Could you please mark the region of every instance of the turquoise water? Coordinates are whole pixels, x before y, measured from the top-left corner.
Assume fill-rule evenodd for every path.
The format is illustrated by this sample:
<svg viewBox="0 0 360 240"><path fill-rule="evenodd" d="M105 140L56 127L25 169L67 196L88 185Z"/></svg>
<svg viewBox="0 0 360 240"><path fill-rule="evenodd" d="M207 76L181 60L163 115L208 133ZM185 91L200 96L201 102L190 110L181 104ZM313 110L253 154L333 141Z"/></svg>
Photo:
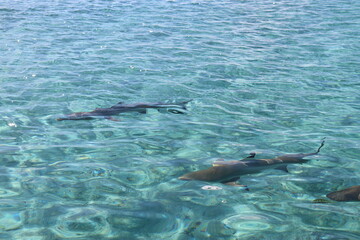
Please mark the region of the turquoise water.
<svg viewBox="0 0 360 240"><path fill-rule="evenodd" d="M6 0L0 2L0 140L0 239L48 240L53 239L178 239L305 239L360 239L359 204L355 202L318 204L311 202L317 198L324 198L328 192L359 184L360 64L360 1L340 0L327 2L315 0L208 1L14 1ZM242 176L240 182L249 186L250 190L213 183L180 181L176 178L190 171L207 168L218 158L229 160L240 159L254 151L261 157L272 157L285 153L311 152L317 149L323 137L327 137L325 148L307 164L289 166L289 173L273 170ZM61 115L79 111L90 111L98 107L109 107L120 101L128 103L189 100L194 99L189 103L187 114L179 115L151 111L147 114L127 113L117 117L120 122L99 119L91 121L54 121ZM223 188L216 191L202 190L208 184Z"/></svg>

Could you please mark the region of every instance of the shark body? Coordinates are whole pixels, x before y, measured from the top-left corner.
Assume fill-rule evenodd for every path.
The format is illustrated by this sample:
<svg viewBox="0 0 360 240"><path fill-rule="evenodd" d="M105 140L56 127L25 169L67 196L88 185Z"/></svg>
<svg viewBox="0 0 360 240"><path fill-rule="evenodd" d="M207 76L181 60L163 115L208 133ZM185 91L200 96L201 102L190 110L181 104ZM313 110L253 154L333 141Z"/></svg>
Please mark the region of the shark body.
<svg viewBox="0 0 360 240"><path fill-rule="evenodd" d="M308 161L305 157L317 155L324 144L324 141L323 141L317 151L312 153L288 154L279 156L275 158L269 159L255 159L255 153L253 153L249 156L241 160L227 161L215 161L211 167L206 169L188 173L178 178L181 180L195 180L211 182L219 182L230 185L239 186L244 186L235 184L235 182L239 179L241 175L256 173L266 169L279 169L287 171L287 165L290 164L304 163Z"/></svg>
<svg viewBox="0 0 360 240"><path fill-rule="evenodd" d="M96 108L95 110L88 112L76 112L57 119L58 121L69 120L89 120L101 117L111 120L118 121L111 116L117 115L121 113L127 112L131 112L146 113L147 109L151 108L159 110L164 110L176 114L184 114L183 110L186 110L186 104L192 100L182 102L174 103L143 103L125 104L121 102L109 108Z"/></svg>

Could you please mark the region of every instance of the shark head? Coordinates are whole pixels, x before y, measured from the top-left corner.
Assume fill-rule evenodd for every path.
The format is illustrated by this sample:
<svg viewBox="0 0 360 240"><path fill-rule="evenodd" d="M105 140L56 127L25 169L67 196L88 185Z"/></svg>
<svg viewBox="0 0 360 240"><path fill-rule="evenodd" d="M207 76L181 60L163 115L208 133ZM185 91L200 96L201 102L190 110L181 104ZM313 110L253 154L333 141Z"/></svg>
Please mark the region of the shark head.
<svg viewBox="0 0 360 240"><path fill-rule="evenodd" d="M336 201L360 201L360 185L356 186L352 186L352 187L330 193L326 195L329 198Z"/></svg>

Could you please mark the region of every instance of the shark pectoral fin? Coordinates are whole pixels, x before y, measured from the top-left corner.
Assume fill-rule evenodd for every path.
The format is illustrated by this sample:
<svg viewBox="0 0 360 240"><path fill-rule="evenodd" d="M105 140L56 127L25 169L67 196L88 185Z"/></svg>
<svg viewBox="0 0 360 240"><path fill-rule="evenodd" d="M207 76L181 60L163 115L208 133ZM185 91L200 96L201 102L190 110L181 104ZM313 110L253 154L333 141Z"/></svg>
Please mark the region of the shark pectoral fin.
<svg viewBox="0 0 360 240"><path fill-rule="evenodd" d="M230 178L232 179L222 181L221 183L229 186L244 187L246 191L249 191L248 187L245 185L238 184L236 181L240 179L240 177L233 177L235 178Z"/></svg>
<svg viewBox="0 0 360 240"><path fill-rule="evenodd" d="M145 109L140 109L136 112L138 112L142 114L146 114L147 112L147 110Z"/></svg>
<svg viewBox="0 0 360 240"><path fill-rule="evenodd" d="M282 165L284 166L280 166L276 168L275 169L283 171L288 173L289 172L287 166L288 165Z"/></svg>
<svg viewBox="0 0 360 240"><path fill-rule="evenodd" d="M248 189L247 185L238 184L236 181L240 178L238 178L234 181L232 181L233 179L230 180L225 182L221 182L225 185L237 187L241 187L245 188L246 191L249 191L249 187Z"/></svg>
<svg viewBox="0 0 360 240"><path fill-rule="evenodd" d="M239 177L233 177L233 178L226 180L221 181L222 184L226 184L230 182L235 182L241 178Z"/></svg>
<svg viewBox="0 0 360 240"><path fill-rule="evenodd" d="M104 118L111 121L119 122L121 121L110 116L108 116Z"/></svg>
<svg viewBox="0 0 360 240"><path fill-rule="evenodd" d="M247 188L247 186L245 185L238 184L238 183L234 181L235 182L230 182L222 183L229 186L232 186L243 187Z"/></svg>

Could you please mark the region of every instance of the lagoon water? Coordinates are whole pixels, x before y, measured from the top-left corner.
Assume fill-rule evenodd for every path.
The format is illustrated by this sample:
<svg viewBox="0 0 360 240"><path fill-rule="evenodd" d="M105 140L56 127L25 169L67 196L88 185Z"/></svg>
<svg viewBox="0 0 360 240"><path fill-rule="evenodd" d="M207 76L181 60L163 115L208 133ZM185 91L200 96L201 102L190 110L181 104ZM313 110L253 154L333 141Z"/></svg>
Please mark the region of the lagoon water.
<svg viewBox="0 0 360 240"><path fill-rule="evenodd" d="M34 1L5 0L0 2L0 182L0 239L48 240L63 239L119 239L124 240L161 239L188 240L197 239L247 239L360 240L359 203L313 203L314 199L325 197L328 192L360 184L359 142L360 138L360 1L342 0L327 1L309 0L212 1L208 0L178 1L97 1ZM214 183L181 181L176 178L187 172L208 167L217 159L233 160L242 158L253 152L264 158L287 153L311 152L317 149L324 136L327 142L321 152L306 164L289 166L289 173L273 170L242 176L239 183L249 185L250 191ZM127 113L116 117L120 122L98 119L90 121L55 121L57 117L76 111L90 111L98 107L109 107L121 101L127 103L190 100L186 114L159 113L155 110L145 114ZM206 185L216 186L219 190L206 190Z"/></svg>

